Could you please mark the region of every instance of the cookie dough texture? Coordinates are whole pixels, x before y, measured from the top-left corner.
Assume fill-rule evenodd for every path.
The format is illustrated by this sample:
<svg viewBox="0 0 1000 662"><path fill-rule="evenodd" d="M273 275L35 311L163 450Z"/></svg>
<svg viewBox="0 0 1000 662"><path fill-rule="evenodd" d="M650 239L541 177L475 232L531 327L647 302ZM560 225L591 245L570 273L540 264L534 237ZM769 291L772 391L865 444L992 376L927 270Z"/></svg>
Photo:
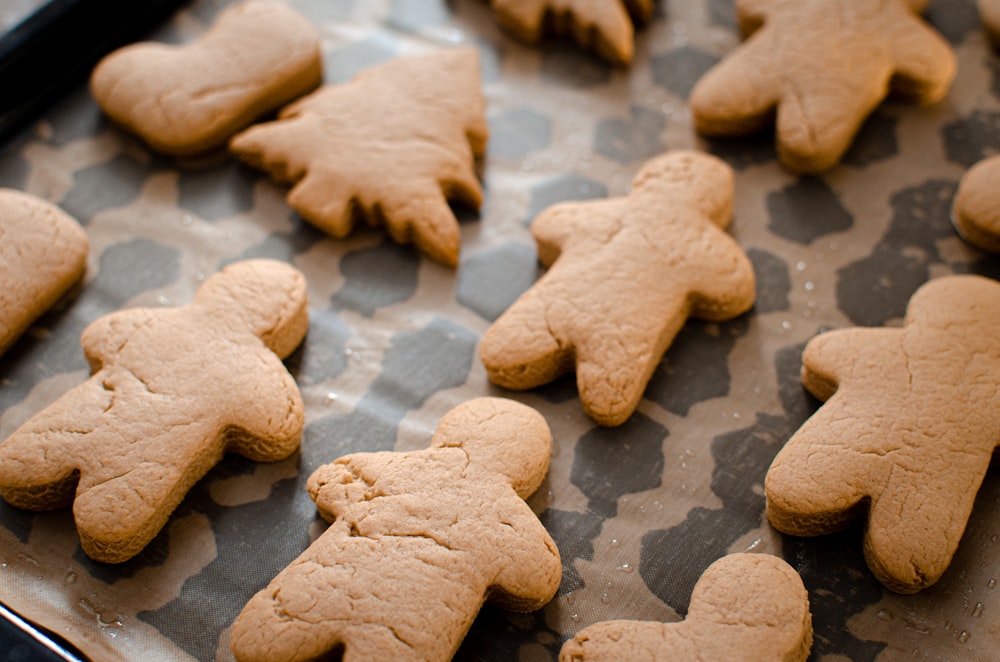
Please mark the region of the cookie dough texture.
<svg viewBox="0 0 1000 662"><path fill-rule="evenodd" d="M813 536L842 529L858 516L868 515L863 549L870 569L888 589L911 594L935 583L947 568L958 545L997 443L1000 426L1000 340L995 331L1000 323L1000 283L978 276L963 275L939 278L924 285L910 299L903 328L853 328L827 332L812 339L804 350L802 378L807 389L825 403L791 438L772 463L765 480L768 519L778 530L792 535Z"/></svg>
<svg viewBox="0 0 1000 662"><path fill-rule="evenodd" d="M775 122L778 154L783 163L792 170L805 173L821 172L838 164L865 119L889 93L918 104L930 104L945 98L956 72L956 58L947 42L918 16L928 0L736 0L738 22L747 40L705 75L692 91L690 102L696 131L708 136L737 136L760 132Z"/></svg>
<svg viewBox="0 0 1000 662"><path fill-rule="evenodd" d="M541 213L531 224L540 262L550 269L485 332L480 345L480 355L492 383L511 389L529 389L549 382L575 369L581 401L586 412L600 425L617 426L629 418L663 355L689 316L716 321L728 320L750 309L755 299L755 278L751 263L737 243L724 230L732 215L733 172L723 161L703 153L678 151L653 159L641 168L627 197L557 204Z"/></svg>
<svg viewBox="0 0 1000 662"><path fill-rule="evenodd" d="M484 154L488 137L478 51L471 48L458 48L399 58L366 70L346 84L326 86L282 110L277 121L256 125L232 138L230 150L249 165L267 171L277 181L293 185L287 203L305 219L337 239L347 236L361 217L370 224L384 226L394 241L413 244L434 260L455 267L460 249L459 225L448 201L456 201L478 209L482 202L482 190L475 171L475 158Z"/></svg>
<svg viewBox="0 0 1000 662"><path fill-rule="evenodd" d="M322 516L333 523L305 552L251 599L232 627L230 643L239 662L305 662L341 650L345 662L365 660L450 660L486 599L506 609L529 611L543 607L556 593L562 574L557 547L524 500L539 487L548 470L551 442L548 426L535 410L508 400L481 397L458 406L443 417L428 449L405 453L387 452L350 454L314 471L306 485Z"/></svg>
<svg viewBox="0 0 1000 662"><path fill-rule="evenodd" d="M303 17L284 3L262 0L236 4L222 12L209 30L198 40L181 46L146 42L126 46L107 55L93 71L90 82L93 97L108 116L160 152L177 156L191 156L224 146L230 137L263 115L316 88L322 81L322 62L319 32Z"/></svg>
<svg viewBox="0 0 1000 662"><path fill-rule="evenodd" d="M710 566L695 585L686 619L676 623L629 621L602 622L585 628L562 646L559 662L616 662L622 660L668 660L675 661L724 660L732 662L803 662L808 658L812 642L812 625L807 592L798 574L780 558L768 555L742 553L723 557Z"/></svg>
<svg viewBox="0 0 1000 662"><path fill-rule="evenodd" d="M571 35L578 44L587 49L595 51L601 56L615 64L629 64L634 56L634 25L650 21L654 8L654 0L492 0L491 4L502 27L515 37L529 44L539 44L547 32Z"/></svg>
<svg viewBox="0 0 1000 662"><path fill-rule="evenodd" d="M117 564L134 556L156 535L190 487L229 451L260 462L285 458L298 448L304 420L303 404L295 382L280 360L292 352L305 335L308 323L305 279L296 269L274 260L252 260L233 264L205 281L190 304L179 308L128 309L99 318L82 332L81 343L94 375L31 418L0 445L0 495L14 507L46 511L71 505L84 552L95 560Z"/></svg>
<svg viewBox="0 0 1000 662"><path fill-rule="evenodd" d="M970 243L982 249L1000 254L1000 155L982 160L971 167L962 178L953 204L952 221L959 234Z"/></svg>
<svg viewBox="0 0 1000 662"><path fill-rule="evenodd" d="M0 354L7 350L35 319L55 304L84 275L89 249L89 239L77 221L56 206L32 195L11 189L0 189Z"/></svg>

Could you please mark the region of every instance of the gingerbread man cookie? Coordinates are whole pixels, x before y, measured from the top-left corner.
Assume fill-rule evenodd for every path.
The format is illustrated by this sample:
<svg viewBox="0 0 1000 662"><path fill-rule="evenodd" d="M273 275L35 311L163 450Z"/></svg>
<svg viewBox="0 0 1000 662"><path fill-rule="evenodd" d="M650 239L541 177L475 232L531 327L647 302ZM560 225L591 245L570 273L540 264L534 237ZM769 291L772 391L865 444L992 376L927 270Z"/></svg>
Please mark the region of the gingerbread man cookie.
<svg viewBox="0 0 1000 662"><path fill-rule="evenodd" d="M373 225L384 225L391 237L399 243L413 243L430 257L452 267L457 264L460 240L458 223L448 203L452 199L479 209L483 195L475 170L475 158L485 152L488 136L484 99L481 91L478 50L463 48L400 58L367 70L345 85L327 86L283 109L277 121L251 127L231 140L231 151L250 165L268 171L276 180L293 185L287 201L302 217L336 238L347 236L360 216Z"/></svg>
<svg viewBox="0 0 1000 662"><path fill-rule="evenodd" d="M539 609L553 597L561 580L561 562L555 544L524 500L539 487L548 470L551 441L548 426L537 412L516 402L482 397L454 408L442 419L428 449L408 453L385 452L348 455L314 471L307 486L322 516L333 523L303 554L251 599L232 627L230 643L239 662L305 662L342 650L344 662L363 660L451 660L485 600L519 612Z"/></svg>
<svg viewBox="0 0 1000 662"><path fill-rule="evenodd" d="M749 36L746 42L703 77L691 93L691 107L696 129L706 136L736 136L758 132L776 121L778 153L784 164L793 170L809 174L836 166L866 118L890 92L922 105L938 101L946 95L956 71L956 58L947 42L917 16L928 0L737 0L736 7L740 28Z"/></svg>
<svg viewBox="0 0 1000 662"><path fill-rule="evenodd" d="M1000 283L982 277L965 275L939 278L922 286L909 301L903 328L855 328L828 332L811 339L803 354L803 382L806 388L825 403L794 435L776 457L765 480L768 519L778 530L792 535L811 536L843 529L856 517L868 514L864 548L869 567L885 586L899 593L912 593L935 583L947 568L963 533L975 499L1000 437L1000 337L995 333L1000 323Z"/></svg>
<svg viewBox="0 0 1000 662"><path fill-rule="evenodd" d="M10 347L34 320L56 303L70 287L81 279L85 271L89 248L88 237L77 221L54 205L29 194L10 189L0 189L0 354Z"/></svg>
<svg viewBox="0 0 1000 662"><path fill-rule="evenodd" d="M634 52L634 30L633 19L636 23L648 21L653 15L653 0L490 0L502 27L516 37L530 44L539 43L547 29L562 34L570 34L583 47L595 51L607 60L617 64L627 64L631 62Z"/></svg>
<svg viewBox="0 0 1000 662"><path fill-rule="evenodd" d="M635 409L660 359L689 315L706 320L727 320L749 310L755 299L755 278L749 258L725 231L732 213L733 171L722 161L701 153L680 151L661 156L647 163L639 172L628 197L554 205L537 217L532 226L540 261L551 268L487 330L480 344L480 355L492 382L509 389L527 389L544 384L575 368L581 401L587 413L601 425L614 426L623 423Z"/></svg>
<svg viewBox="0 0 1000 662"><path fill-rule="evenodd" d="M203 282L190 305L177 308L123 310L98 319L85 329L80 339L94 375L30 419L0 445L0 493L11 505L32 510L48 510L71 505L84 552L95 560L114 563L132 558L156 535L190 487L227 453L234 452L259 462L285 458L298 448L304 419L303 404L296 383L280 361L299 345L308 327L306 285L302 274L284 263L268 260L239 261Z"/></svg>
<svg viewBox="0 0 1000 662"><path fill-rule="evenodd" d="M812 630L808 596L799 575L780 558L768 555L742 553L723 557L706 569L694 588L686 620L676 623L625 621L600 622L584 629L562 646L559 662L615 662L621 660L725 660L731 662L804 662L808 657L812 642Z"/></svg>
<svg viewBox="0 0 1000 662"><path fill-rule="evenodd" d="M158 151L175 156L193 155L223 146L231 136L265 114L314 89L322 82L322 61L319 32L304 18L285 3L254 0L227 8L203 37L192 43L179 46L146 42L126 46L109 54L96 67L89 81L94 98L107 115Z"/></svg>
<svg viewBox="0 0 1000 662"><path fill-rule="evenodd" d="M960 183L953 205L951 218L956 229L962 237L972 244L982 249L1000 254L1000 155L980 161L967 171Z"/></svg>

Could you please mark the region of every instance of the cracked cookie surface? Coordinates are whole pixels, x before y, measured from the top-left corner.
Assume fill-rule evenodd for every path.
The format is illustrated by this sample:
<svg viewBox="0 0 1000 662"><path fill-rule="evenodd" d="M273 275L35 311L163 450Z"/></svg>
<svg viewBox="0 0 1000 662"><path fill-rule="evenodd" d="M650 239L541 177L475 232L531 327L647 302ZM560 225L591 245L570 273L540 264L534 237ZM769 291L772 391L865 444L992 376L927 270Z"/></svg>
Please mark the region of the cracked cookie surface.
<svg viewBox="0 0 1000 662"><path fill-rule="evenodd" d="M309 478L307 488L330 527L299 557L251 599L233 625L230 641L236 658L242 662L304 662L341 650L344 660L448 660L454 654L486 599L508 610L531 611L540 608L555 595L562 573L557 547L524 500L538 488L547 473L551 443L549 429L541 415L523 404L496 398L479 398L455 407L441 421L428 449L411 452L357 453L318 468Z"/></svg>
<svg viewBox="0 0 1000 662"><path fill-rule="evenodd" d="M305 279L295 268L272 260L250 260L234 264L203 282L191 304L176 308L122 310L97 319L82 332L81 343L94 375L33 416L0 445L0 495L14 507L46 511L71 505L84 552L95 560L117 564L134 556L156 535L190 487L229 451L260 462L285 458L298 448L304 420L303 405L296 383L280 361L300 344L308 324Z"/></svg>

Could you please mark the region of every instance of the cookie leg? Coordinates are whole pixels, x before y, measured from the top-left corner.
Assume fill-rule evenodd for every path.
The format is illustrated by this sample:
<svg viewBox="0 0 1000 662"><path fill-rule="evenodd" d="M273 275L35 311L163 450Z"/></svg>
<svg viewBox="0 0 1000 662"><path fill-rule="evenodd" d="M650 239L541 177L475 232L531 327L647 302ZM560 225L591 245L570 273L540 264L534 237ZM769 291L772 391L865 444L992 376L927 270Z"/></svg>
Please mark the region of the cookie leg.
<svg viewBox="0 0 1000 662"><path fill-rule="evenodd" d="M73 507L74 516L84 552L92 559L108 563L119 563L131 558L140 551L155 537L195 480L185 476L181 469L157 462L144 462L112 479L93 486L85 486L86 474L82 480Z"/></svg>
<svg viewBox="0 0 1000 662"><path fill-rule="evenodd" d="M98 380L92 378L65 394L54 403L34 416L0 445L0 492L7 501L17 507L35 510L47 510L66 507L72 503L79 475L78 454L87 454L91 447L92 435L100 433L102 416L113 400L113 393L103 388Z"/></svg>
<svg viewBox="0 0 1000 662"><path fill-rule="evenodd" d="M766 513L771 524L780 531L791 535L810 536L830 533L846 527L864 508L871 474L878 472L878 468L873 466L869 455L850 448L847 441L872 432L851 428L852 419L831 417L826 409L820 409L789 441L777 455L767 473L765 481Z"/></svg>
<svg viewBox="0 0 1000 662"><path fill-rule="evenodd" d="M690 101L696 130L705 136L740 136L756 133L768 127L773 119L775 110L780 97L780 89L777 78L773 76L769 45L762 41L748 41L743 48L725 59L701 78L692 91Z"/></svg>
<svg viewBox="0 0 1000 662"><path fill-rule="evenodd" d="M865 555L869 566L878 579L893 591L906 594L914 593L935 583L948 567L961 539L989 461L988 457L981 457L979 462L970 462L964 458L953 458L949 461L916 463L907 470L900 463L895 466L881 495L873 500L865 537Z"/></svg>
<svg viewBox="0 0 1000 662"><path fill-rule="evenodd" d="M546 303L535 288L526 293L492 325L484 335L480 344L480 355L491 381L502 387L517 390L529 389L550 382L573 368L573 348L555 337L554 331L549 325L549 315Z"/></svg>

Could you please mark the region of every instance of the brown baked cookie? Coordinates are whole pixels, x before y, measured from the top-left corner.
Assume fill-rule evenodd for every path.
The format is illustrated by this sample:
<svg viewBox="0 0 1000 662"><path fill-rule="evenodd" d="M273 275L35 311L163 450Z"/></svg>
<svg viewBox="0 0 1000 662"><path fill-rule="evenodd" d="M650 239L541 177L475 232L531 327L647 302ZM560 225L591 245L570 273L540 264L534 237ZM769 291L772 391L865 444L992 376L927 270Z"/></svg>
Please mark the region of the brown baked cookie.
<svg viewBox="0 0 1000 662"><path fill-rule="evenodd" d="M599 425L617 426L630 417L660 359L689 316L710 320L727 320L749 310L755 299L755 280L751 263L736 242L724 232L732 213L733 172L725 163L704 153L676 151L649 161L640 171L628 197L557 204L537 216L532 226L540 261L551 269L489 328L480 343L480 355L492 382L509 389L530 389L575 369L580 397L585 410Z"/></svg>
<svg viewBox="0 0 1000 662"><path fill-rule="evenodd" d="M913 593L936 582L948 566L964 530L977 493L1000 437L1000 338L995 331L1000 323L1000 283L976 275L938 278L922 286L910 300L903 328L854 328L827 332L810 340L803 355L803 383L808 390L826 403L798 430L776 457L765 479L768 518L778 531L808 537L845 528L856 516L868 515L864 546L868 565L881 582L898 593Z"/></svg>
<svg viewBox="0 0 1000 662"><path fill-rule="evenodd" d="M776 122L778 153L783 163L792 170L811 174L836 166L866 118L890 92L922 105L938 101L946 95L956 71L956 58L947 42L917 16L928 0L737 0L736 7L740 28L748 37L746 42L705 75L693 89L690 100L696 131L708 136L739 136L757 132Z"/></svg>
<svg viewBox="0 0 1000 662"><path fill-rule="evenodd" d="M966 172L961 181L953 205L951 220L959 234L971 244L988 251L1000 253L1000 155L981 160Z"/></svg>
<svg viewBox="0 0 1000 662"><path fill-rule="evenodd" d="M63 294L84 275L89 250L89 241L85 232L75 220L56 206L29 194L10 189L0 189L0 354L10 347L34 320L56 303Z"/></svg>
<svg viewBox="0 0 1000 662"><path fill-rule="evenodd" d="M631 62L634 52L634 22L639 23L648 21L653 15L653 0L490 0L501 26L518 39L530 44L539 44L545 33L569 34L584 48L595 51L604 58L616 64L627 64Z"/></svg>
<svg viewBox="0 0 1000 662"><path fill-rule="evenodd" d="M479 208L483 194L475 172L475 158L485 152L488 136L484 100L481 90L478 51L468 47L400 58L364 71L348 84L324 87L282 110L278 121L254 126L236 136L229 145L235 154L250 165L267 171L278 181L294 185L288 196L289 205L307 220L337 239L347 236L360 216L373 225L384 225L391 237L399 243L413 243L430 257L449 266L457 265L460 241L458 223L448 203L452 199Z"/></svg>
<svg viewBox="0 0 1000 662"><path fill-rule="evenodd" d="M517 402L483 397L455 407L442 419L428 449L405 453L389 452L352 454L315 470L307 484L322 516L333 523L305 552L251 599L232 627L230 642L239 662L306 662L342 650L344 662L363 660L450 660L486 599L504 608L520 611L538 610L554 596L562 575L557 547L524 500L539 487L548 470L551 441L547 424L537 412Z"/></svg>
<svg viewBox="0 0 1000 662"><path fill-rule="evenodd" d="M979 0L978 6L982 20L991 37L995 43L1000 43L1000 0Z"/></svg>
<svg viewBox="0 0 1000 662"><path fill-rule="evenodd" d="M622 660L667 660L671 661L724 660L731 662L801 662L808 658L812 643L812 630L808 596L800 577L787 563L775 556L743 553L723 557L706 569L694 588L687 617L683 622L670 623L627 621L601 622L584 629L562 646L559 662L616 662Z"/></svg>
<svg viewBox="0 0 1000 662"><path fill-rule="evenodd" d="M298 449L304 418L298 386L280 361L299 345L308 326L306 285L302 274L284 263L268 260L237 262L204 282L190 305L177 308L123 310L100 318L85 329L80 340L94 375L38 413L0 444L0 493L11 505L32 510L48 510L71 505L84 552L95 560L114 563L132 558L156 535L190 487L229 451L257 461L276 461Z"/></svg>
<svg viewBox="0 0 1000 662"><path fill-rule="evenodd" d="M285 3L253 0L230 7L220 14L212 27L196 42L179 46L147 42L129 45L112 52L97 65L89 81L93 97L108 116L137 135L157 151L176 156L190 156L223 146L230 137L263 115L316 88L322 81L322 63L319 32L304 18Z"/></svg>

